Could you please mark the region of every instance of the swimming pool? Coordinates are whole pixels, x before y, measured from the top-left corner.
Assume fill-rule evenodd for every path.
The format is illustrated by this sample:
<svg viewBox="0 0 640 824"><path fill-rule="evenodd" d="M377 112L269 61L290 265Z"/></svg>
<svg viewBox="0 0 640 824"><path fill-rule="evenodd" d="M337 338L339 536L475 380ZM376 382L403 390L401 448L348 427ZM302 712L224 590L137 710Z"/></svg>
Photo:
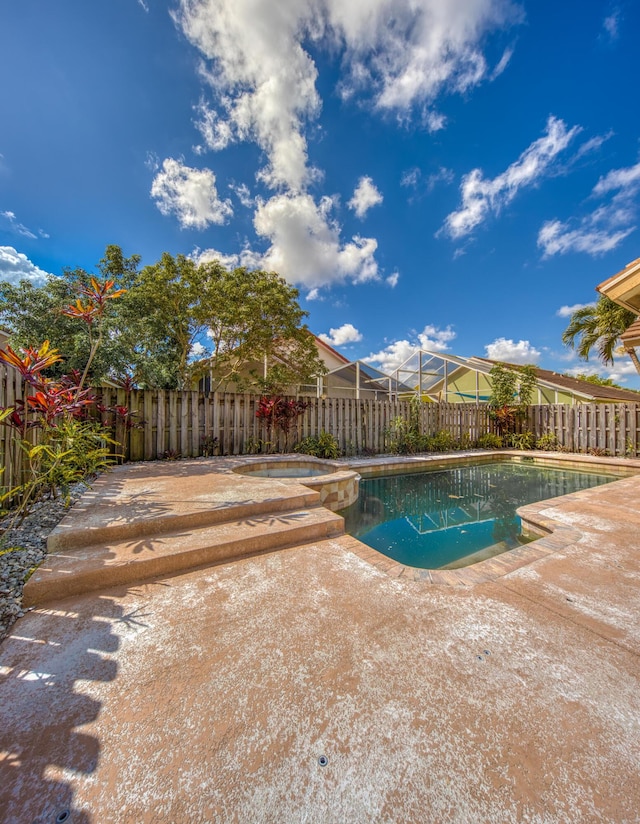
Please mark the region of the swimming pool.
<svg viewBox="0 0 640 824"><path fill-rule="evenodd" d="M361 480L359 499L341 513L345 518L345 530L362 542L406 566L428 569L452 569L473 564L536 539L522 534L520 520L515 511L522 505L570 493L616 480L622 475L535 465L531 463L501 461L491 463L461 464L448 468L409 474L397 474Z"/></svg>

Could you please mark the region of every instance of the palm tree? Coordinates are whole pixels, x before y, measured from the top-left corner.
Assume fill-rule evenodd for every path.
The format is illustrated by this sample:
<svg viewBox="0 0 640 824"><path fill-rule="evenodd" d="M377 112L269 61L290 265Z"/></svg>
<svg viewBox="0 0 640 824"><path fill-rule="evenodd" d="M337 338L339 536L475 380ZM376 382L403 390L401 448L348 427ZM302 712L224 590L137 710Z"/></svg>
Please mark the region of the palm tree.
<svg viewBox="0 0 640 824"><path fill-rule="evenodd" d="M621 336L637 318L636 314L615 303L603 294L596 303L580 308L573 313L569 324L562 336L563 343L575 349L581 359L588 360L591 350L595 348L600 359L607 365L613 364L615 351L619 345ZM630 357L638 373L640 374L640 361L633 347L625 347L625 351Z"/></svg>

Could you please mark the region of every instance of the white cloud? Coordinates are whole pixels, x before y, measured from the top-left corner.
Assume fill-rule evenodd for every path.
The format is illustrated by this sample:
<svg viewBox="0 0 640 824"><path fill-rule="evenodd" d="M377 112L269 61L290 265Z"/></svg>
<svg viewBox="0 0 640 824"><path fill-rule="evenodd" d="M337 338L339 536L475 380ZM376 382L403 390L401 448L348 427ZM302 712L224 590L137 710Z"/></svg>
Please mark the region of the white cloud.
<svg viewBox="0 0 640 824"><path fill-rule="evenodd" d="M148 13L149 11L148 3L144 0L138 0L138 4L141 6L144 11Z"/></svg>
<svg viewBox="0 0 640 824"><path fill-rule="evenodd" d="M362 219L370 208L383 202L383 197L373 182L371 178L367 176L363 176L359 180L352 198L347 204L350 209L354 210L357 217Z"/></svg>
<svg viewBox="0 0 640 824"><path fill-rule="evenodd" d="M444 330L432 325L426 325L421 333L417 334L413 333L412 340L406 339L393 342L378 352L371 354L363 360L376 366L386 373L391 374L414 354L419 348L432 352L448 351L450 342L456 337L456 333L449 324Z"/></svg>
<svg viewBox="0 0 640 824"><path fill-rule="evenodd" d="M2 211L0 214L0 218L3 218L7 225L8 230L14 234L32 239L36 239L37 235L17 220L15 213L11 211ZM40 231L41 236L48 237L46 234Z"/></svg>
<svg viewBox="0 0 640 824"><path fill-rule="evenodd" d="M421 171L418 167L414 167L410 169L405 171L402 175L400 183L401 186L411 188L416 188L418 184L421 175Z"/></svg>
<svg viewBox="0 0 640 824"><path fill-rule="evenodd" d="M527 364L536 363L541 354L528 340L520 340L516 343L511 339L507 339L502 337L485 346L486 355L488 359L518 364Z"/></svg>
<svg viewBox="0 0 640 824"><path fill-rule="evenodd" d="M505 50L500 60L493 70L491 74L491 80L494 80L498 77L504 72L508 65L514 53L514 49L511 47Z"/></svg>
<svg viewBox="0 0 640 824"><path fill-rule="evenodd" d="M316 89L317 66L304 46L309 42L317 49L341 55L345 75L339 87L345 100L360 93L372 100L375 107L405 115L416 105L422 106L425 124L432 130L444 126L444 117L432 111L431 105L442 91L465 92L489 75L481 49L489 33L523 21L521 8L508 0L479 0L463 3L446 3L441 0L319 0L289 0L277 3L265 0L182 0L174 17L188 39L203 55L201 74L209 83L215 97L216 110L203 100L198 107L198 125L206 147L219 151L233 141L254 141L265 153L267 161L259 176L268 186L299 193L318 173L309 166L305 127L316 118L322 105Z"/></svg>
<svg viewBox="0 0 640 824"><path fill-rule="evenodd" d="M312 288L346 280L358 283L379 279L378 267L374 257L378 242L372 238L365 238L355 235L349 243L341 243L339 225L330 215L335 201L325 196L317 204L309 194L288 195L282 194L265 201L259 200L253 223L258 234L272 243L261 260L263 268L276 271L292 283L300 283Z"/></svg>
<svg viewBox="0 0 640 824"><path fill-rule="evenodd" d="M566 373L575 377L584 374L598 374L600 377L612 379L615 383L626 383L629 376L633 376L637 377L637 372L631 360L626 356L620 355L614 364L610 366L605 365L598 361L581 362L581 365L567 369Z"/></svg>
<svg viewBox="0 0 640 824"><path fill-rule="evenodd" d="M573 313L592 304L584 303L578 303L571 305L564 305L559 308L556 312L556 316L563 318L571 317Z"/></svg>
<svg viewBox="0 0 640 824"><path fill-rule="evenodd" d="M620 31L620 24L621 14L619 9L615 9L611 14L606 17L603 22L604 36L611 42L612 42L618 39Z"/></svg>
<svg viewBox="0 0 640 824"><path fill-rule="evenodd" d="M453 181L454 177L453 171L445 167L440 167L438 171L428 176L427 181L427 191L431 193L439 183L449 184Z"/></svg>
<svg viewBox="0 0 640 824"><path fill-rule="evenodd" d="M200 358L208 354L208 350L200 341L195 341L192 345L190 350L189 357L192 361L193 360Z"/></svg>
<svg viewBox="0 0 640 824"><path fill-rule="evenodd" d="M603 201L592 212L579 218L572 218L564 222L557 219L546 221L540 229L537 242L545 257L570 252L583 252L593 256L605 253L615 248L636 229L635 222L637 215L637 196L640 191L640 162L630 167L612 170L598 180L590 195Z"/></svg>
<svg viewBox="0 0 640 824"><path fill-rule="evenodd" d="M305 298L306 301L322 300L320 293L318 288L312 288L307 294Z"/></svg>
<svg viewBox="0 0 640 824"><path fill-rule="evenodd" d="M338 347L347 344L361 341L363 336L351 323L347 323L338 328L331 328L329 335L323 333L317 336L323 341L333 347Z"/></svg>
<svg viewBox="0 0 640 824"><path fill-rule="evenodd" d="M243 267L251 270L261 268L262 262L262 257L248 248L243 249L239 254L226 254L212 248L201 250L196 247L190 256L199 264L215 261L219 261L225 268L231 270L239 267Z"/></svg>
<svg viewBox="0 0 640 824"><path fill-rule="evenodd" d="M50 274L41 269L29 260L26 255L9 246L0 246L0 280L7 281L16 285L22 280L30 281L35 286L42 286Z"/></svg>
<svg viewBox="0 0 640 824"><path fill-rule="evenodd" d="M146 155L145 164L146 168L154 174L160 167L160 161L159 157L155 152L151 151L147 151Z"/></svg>
<svg viewBox="0 0 640 824"><path fill-rule="evenodd" d="M216 179L214 173L206 168L200 170L186 166L179 160L168 158L163 161L162 170L155 176L150 193L163 215L175 214L182 228L204 229L210 224L222 224L234 213L229 200L219 200L215 183Z"/></svg>
<svg viewBox="0 0 640 824"><path fill-rule="evenodd" d="M497 214L505 205L509 204L522 188L535 185L547 172L555 159L568 145L575 135L580 131L580 127L567 128L563 121L552 116L548 120L545 134L529 146L516 161L494 179L486 179L480 169L475 169L463 177L461 185L462 205L459 210L451 213L447 216L443 229L449 236L455 239L469 234L492 213Z"/></svg>
<svg viewBox="0 0 640 824"><path fill-rule="evenodd" d="M230 184L229 187L237 196L242 206L246 208L254 208L256 203L254 196L253 198L248 186L244 184Z"/></svg>
<svg viewBox="0 0 640 824"><path fill-rule="evenodd" d="M398 272L394 272L389 276L385 279L387 284L392 288L395 288L398 282L400 277Z"/></svg>

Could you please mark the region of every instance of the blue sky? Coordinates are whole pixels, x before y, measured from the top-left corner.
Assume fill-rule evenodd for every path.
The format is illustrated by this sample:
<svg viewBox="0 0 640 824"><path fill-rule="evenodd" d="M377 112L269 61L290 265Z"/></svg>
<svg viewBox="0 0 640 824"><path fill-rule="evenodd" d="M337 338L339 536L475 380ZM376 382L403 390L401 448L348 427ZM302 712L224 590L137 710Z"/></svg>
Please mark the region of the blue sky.
<svg viewBox="0 0 640 824"><path fill-rule="evenodd" d="M36 278L78 265L91 270L110 242L152 264L165 251L276 270L298 287L310 328L352 358L366 358L389 370L415 347L533 363L560 371L597 370L633 387L640 387L629 360L621 355L611 371L577 361L560 343L569 307L595 301L595 285L638 256L640 112L635 100L640 9L633 2L462 0L114 0L106 2L22 0L0 6L2 106L0 125L0 278Z"/></svg>

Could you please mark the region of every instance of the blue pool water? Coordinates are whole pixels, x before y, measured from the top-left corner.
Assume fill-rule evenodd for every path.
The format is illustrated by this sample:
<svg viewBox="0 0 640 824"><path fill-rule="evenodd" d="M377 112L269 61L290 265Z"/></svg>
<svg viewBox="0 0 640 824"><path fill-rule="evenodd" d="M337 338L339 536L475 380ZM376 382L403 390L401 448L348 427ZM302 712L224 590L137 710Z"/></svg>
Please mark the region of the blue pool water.
<svg viewBox="0 0 640 824"><path fill-rule="evenodd" d="M468 565L516 547L533 539L522 535L520 520L515 510L522 505L566 494L616 480L616 475L545 467L506 461L471 465L460 465L446 469L415 474L394 475L361 481L358 501L340 513L345 517L346 531L364 543L405 565L421 568L452 568Z"/></svg>

